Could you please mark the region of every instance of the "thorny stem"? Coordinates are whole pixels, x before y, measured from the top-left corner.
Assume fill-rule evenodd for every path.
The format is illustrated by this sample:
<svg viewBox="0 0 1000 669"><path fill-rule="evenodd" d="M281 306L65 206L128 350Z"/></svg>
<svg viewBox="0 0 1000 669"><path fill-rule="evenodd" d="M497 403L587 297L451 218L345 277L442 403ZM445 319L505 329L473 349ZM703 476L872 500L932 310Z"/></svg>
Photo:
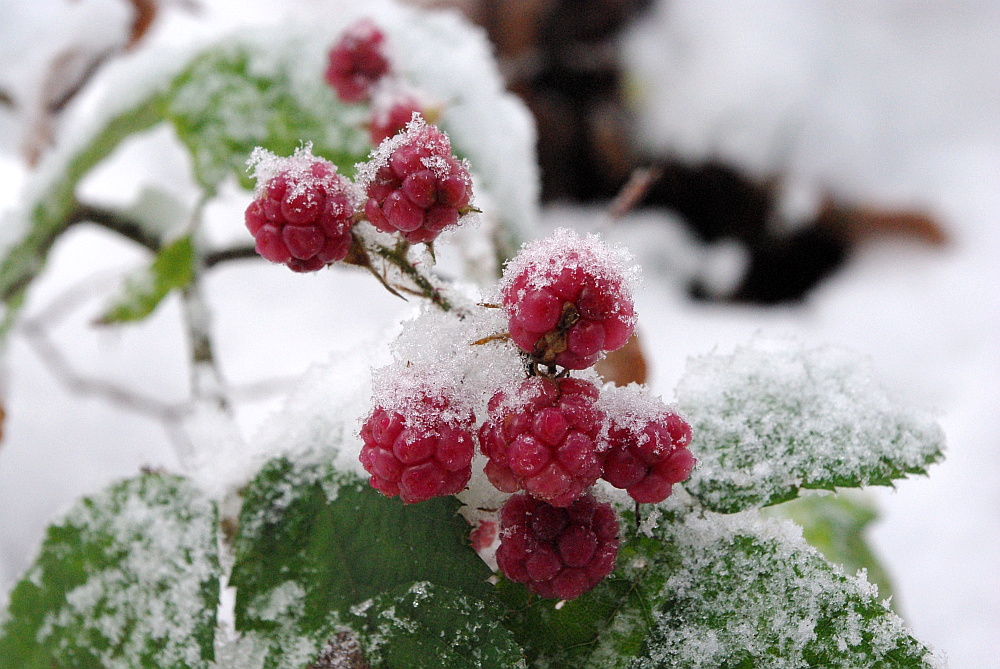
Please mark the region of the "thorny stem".
<svg viewBox="0 0 1000 669"><path fill-rule="evenodd" d="M407 291L425 298L443 311L450 311L455 307L443 294L441 288L435 285L429 277L419 271L406 256L410 245L403 242L392 249L377 243L371 243L367 249L397 268L415 287ZM360 246L360 240L355 236L355 244ZM383 285L389 286L383 275Z"/></svg>

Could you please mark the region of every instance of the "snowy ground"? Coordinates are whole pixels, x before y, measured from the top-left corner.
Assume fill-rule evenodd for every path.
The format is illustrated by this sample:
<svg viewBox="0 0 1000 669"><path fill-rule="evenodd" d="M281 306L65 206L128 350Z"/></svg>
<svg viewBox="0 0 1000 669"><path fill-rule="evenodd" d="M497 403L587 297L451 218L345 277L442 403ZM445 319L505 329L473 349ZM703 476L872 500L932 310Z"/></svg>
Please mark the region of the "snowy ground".
<svg viewBox="0 0 1000 669"><path fill-rule="evenodd" d="M810 344L835 343L870 355L885 384L912 402L939 412L949 440L948 458L929 475L875 493L883 514L871 537L895 579L902 611L918 637L946 654L953 669L999 668L994 642L1000 627L1000 413L1000 343L1000 10L994 3L936 3L784 2L763 3L672 0L630 41L645 110L644 141L694 156L721 155L758 171L788 173L788 211L808 212L826 188L846 199L925 208L939 218L952 240L943 250L889 240L867 246L802 306L772 309L695 304L686 300L677 278L721 264L728 251L702 248L685 239L666 217L640 216L609 233L630 246L645 270L638 301L641 328L657 391L669 399L687 356L744 342L758 332L796 335ZM41 362L24 335L16 335L5 358L6 425L0 449L0 588L6 590L30 559L48 518L75 498L143 465L177 468L176 454L160 424L141 414L70 392ZM256 262L231 265L213 274L206 289L224 375L235 386L297 376L313 363L375 337L408 309L363 275L337 269L306 278ZM107 299L101 291L52 327L53 338L75 369L86 376L112 379L167 403L183 399L188 383L177 303L170 301L145 325L98 333L87 325ZM46 274L32 292L28 314L38 316L56 297L84 276L141 262L136 251L100 232L81 228L58 243ZM266 2L208 1L201 26L267 18ZM561 209L547 212L545 224L594 226L597 212ZM0 206L13 202L21 174L11 160L0 161ZM239 414L247 433L257 428L277 399L245 402ZM0 25L40 20L41 10L0 9ZM188 21L175 16L158 39L179 41ZM90 0L77 5L121 19L112 0ZM0 56L13 64L17 45L9 43ZM66 34L72 21L52 23Z"/></svg>

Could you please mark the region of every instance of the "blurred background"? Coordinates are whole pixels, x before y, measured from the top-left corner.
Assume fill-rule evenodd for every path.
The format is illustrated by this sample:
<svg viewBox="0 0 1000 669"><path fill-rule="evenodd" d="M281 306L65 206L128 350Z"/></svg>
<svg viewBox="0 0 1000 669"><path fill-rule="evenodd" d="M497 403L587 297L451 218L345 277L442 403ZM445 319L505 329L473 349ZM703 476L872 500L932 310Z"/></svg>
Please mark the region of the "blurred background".
<svg viewBox="0 0 1000 669"><path fill-rule="evenodd" d="M881 514L868 536L894 580L896 605L918 638L944 653L957 669L1000 667L994 644L1000 625L1000 411L1000 5L994 2L862 1L532 0L423 0L419 3L462 12L488 34L509 89L522 98L536 120L542 203L536 234L560 225L599 231L632 249L645 274L639 294L641 370L669 402L687 356L731 348L760 333L845 346L866 354L891 392L938 414L950 441L946 460L924 477L870 493ZM179 468L176 445L192 427L179 418L190 380L177 302L168 300L142 324L107 329L91 326L122 274L145 260L141 250L95 227L77 226L57 241L46 269L29 293L26 316L7 344L3 374L5 419L0 447L0 590L6 592L30 561L48 519L78 497L143 466ZM326 1L200 0L0 0L0 208L12 212L46 154L68 132L65 117L109 63L154 46L181 46L243 26L311 16ZM407 310L364 275L338 269L303 278L253 260L220 267L205 286L220 363L236 400L240 430L249 439L309 365L368 341ZM144 180L171 183L181 198L191 188L188 164L169 133L154 134L123 149L81 186L93 198L125 203L138 199ZM250 194L236 194L219 204L215 217L237 221ZM605 214L631 196L613 224Z"/></svg>

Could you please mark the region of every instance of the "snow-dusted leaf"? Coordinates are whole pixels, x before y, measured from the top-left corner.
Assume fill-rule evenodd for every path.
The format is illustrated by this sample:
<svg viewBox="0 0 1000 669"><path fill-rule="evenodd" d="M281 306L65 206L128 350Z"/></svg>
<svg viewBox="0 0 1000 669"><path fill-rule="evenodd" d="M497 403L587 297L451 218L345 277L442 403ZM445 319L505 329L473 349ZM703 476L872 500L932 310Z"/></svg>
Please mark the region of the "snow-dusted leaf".
<svg viewBox="0 0 1000 669"><path fill-rule="evenodd" d="M495 668L514 669L527 667L522 653L511 633L500 623L497 607L453 589L427 582L417 582L407 586L400 586L352 608L351 625L359 629L366 660L375 667L406 667L410 669L490 669Z"/></svg>
<svg viewBox="0 0 1000 669"><path fill-rule="evenodd" d="M575 669L581 666L597 642L599 636L624 601L634 596L634 585L629 581L618 578L613 575L600 583L591 591L571 601L561 602L534 597L523 585L501 579L495 594L504 606L504 623L524 649L528 660L534 666L547 666L555 668Z"/></svg>
<svg viewBox="0 0 1000 669"><path fill-rule="evenodd" d="M49 528L38 558L11 594L8 616L0 631L0 669L49 669L56 667L115 669L195 669L207 667L212 658L219 590L220 569L217 550L217 517L214 505L186 481L178 477L149 474L117 484L101 494L82 500L61 520Z"/></svg>
<svg viewBox="0 0 1000 669"><path fill-rule="evenodd" d="M624 575L640 583L646 594L640 605L626 603L612 621L586 666L604 669L615 667L632 669L746 667L758 669L883 667L925 669L940 666L938 659L910 635L904 624L877 595L877 590L861 577L849 577L829 563L802 539L798 527L788 521L762 521L756 510L733 515L692 514L683 521L661 525L654 540L645 543L645 556L635 556L623 569Z"/></svg>
<svg viewBox="0 0 1000 669"><path fill-rule="evenodd" d="M248 487L241 516L231 583L237 588L236 619L238 630L254 632L270 643L265 668L300 668L306 666L334 635L338 624L348 624L350 608L397 586L423 581L452 588L472 598L486 599L492 588L486 581L491 572L468 544L469 525L456 513L460 504L453 498L438 498L406 506L397 498L385 498L355 474L334 471L331 458L328 462L294 463L284 457L269 462Z"/></svg>
<svg viewBox="0 0 1000 669"><path fill-rule="evenodd" d="M853 574L862 569L866 570L868 580L878 586L880 597L889 598L892 594L891 582L888 574L865 537L866 528L877 519L878 515L873 503L864 492L845 490L836 495L808 495L786 503L770 507L763 510L765 516L791 519L799 525L807 542L818 549L828 560L843 567L845 573Z"/></svg>
<svg viewBox="0 0 1000 669"><path fill-rule="evenodd" d="M291 155L305 140L311 143L315 154L331 160L343 175L352 176L355 164L366 157L370 147L357 112L339 102L318 71L311 81L302 77L302 54L285 40L276 40L270 34L270 39L252 38L232 40L202 54L174 81L166 111L179 136L192 155L195 174L201 185L211 192L221 180L232 175L246 188L253 188L245 167L254 147L262 147L278 155Z"/></svg>
<svg viewBox="0 0 1000 669"><path fill-rule="evenodd" d="M182 289L190 283L194 276L194 246L190 236L184 236L165 246L158 252L148 268L126 278L122 294L98 321L103 324L139 321L150 315L167 295L174 289Z"/></svg>
<svg viewBox="0 0 1000 669"><path fill-rule="evenodd" d="M689 449L699 462L685 487L710 509L728 513L794 499L801 488L824 488L886 485L909 474L926 473L926 467L942 458L943 432L932 418L896 403L873 379L868 362L853 353L833 348L806 349L789 341L774 341L738 348L731 355L713 354L691 359L676 391L679 406L695 433Z"/></svg>

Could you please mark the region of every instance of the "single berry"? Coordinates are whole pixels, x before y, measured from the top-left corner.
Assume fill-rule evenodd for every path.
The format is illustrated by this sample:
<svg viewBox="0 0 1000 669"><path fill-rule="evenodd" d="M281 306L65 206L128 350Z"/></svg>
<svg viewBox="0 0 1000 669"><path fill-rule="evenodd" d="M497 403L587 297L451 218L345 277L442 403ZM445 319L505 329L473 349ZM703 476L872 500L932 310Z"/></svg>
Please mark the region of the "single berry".
<svg viewBox="0 0 1000 669"><path fill-rule="evenodd" d="M471 210L472 181L466 164L452 155L450 141L436 126L426 124L418 115L414 115L403 134L399 134L380 145L361 177L368 196L364 209L366 217L377 228L385 232L399 232L408 241L415 243L430 243L446 228L456 225L462 215Z"/></svg>
<svg viewBox="0 0 1000 669"><path fill-rule="evenodd" d="M598 502L588 493L566 508L558 508L523 493L510 498L500 511L500 544L496 553L497 564L502 574L512 581L525 584L531 592L546 598L569 600L588 592L613 571L619 547L619 524L611 505Z"/></svg>
<svg viewBox="0 0 1000 669"><path fill-rule="evenodd" d="M597 405L598 389L590 382L572 378L552 379L536 376L524 380L512 398L499 391L490 401L487 421L480 428L479 435L482 452L488 459L484 471L493 485L503 492L525 491L537 498L559 507L569 506L589 487L595 483L601 474L603 455L598 449L598 439L602 428L603 414Z"/></svg>
<svg viewBox="0 0 1000 669"><path fill-rule="evenodd" d="M279 158L259 148L254 152L251 162L258 184L254 199L245 211L245 225L254 237L257 252L271 262L282 263L297 272L315 271L330 263L344 259L352 244L351 232L356 199L351 182L336 173L336 167L330 162L313 156L307 147L286 158Z"/></svg>
<svg viewBox="0 0 1000 669"><path fill-rule="evenodd" d="M695 459L687 448L692 434L690 426L676 413L661 405L662 410L639 417L634 415L610 416L608 422L607 441L608 445L602 478L617 488L624 489L636 501L642 503L658 503L670 496L672 485L686 479L695 463Z"/></svg>
<svg viewBox="0 0 1000 669"><path fill-rule="evenodd" d="M346 102L361 102L369 99L375 86L390 70L390 63L384 51L385 34L370 20L363 19L347 29L329 53L328 66L325 75L326 82L335 89L340 99Z"/></svg>
<svg viewBox="0 0 1000 669"><path fill-rule="evenodd" d="M424 397L415 411L407 415L376 406L359 431L363 444L359 460L370 476L371 485L387 496L399 495L404 503L420 502L434 497L458 493L465 488L471 476L471 463L475 450L471 416L465 419L456 419L448 409L447 399Z"/></svg>
<svg viewBox="0 0 1000 669"><path fill-rule="evenodd" d="M593 236L582 238L569 230L559 229L550 237L530 244L506 267L501 284L501 302L507 316L511 339L540 364L561 366L570 369L581 369L591 366L605 353L622 347L633 332L636 318L628 280L616 253Z"/></svg>
<svg viewBox="0 0 1000 669"><path fill-rule="evenodd" d="M425 111L422 105L413 97L407 96L395 100L387 106L379 107L373 107L372 114L369 125L369 131L371 142L375 146L403 131L412 118L414 113L423 115Z"/></svg>

